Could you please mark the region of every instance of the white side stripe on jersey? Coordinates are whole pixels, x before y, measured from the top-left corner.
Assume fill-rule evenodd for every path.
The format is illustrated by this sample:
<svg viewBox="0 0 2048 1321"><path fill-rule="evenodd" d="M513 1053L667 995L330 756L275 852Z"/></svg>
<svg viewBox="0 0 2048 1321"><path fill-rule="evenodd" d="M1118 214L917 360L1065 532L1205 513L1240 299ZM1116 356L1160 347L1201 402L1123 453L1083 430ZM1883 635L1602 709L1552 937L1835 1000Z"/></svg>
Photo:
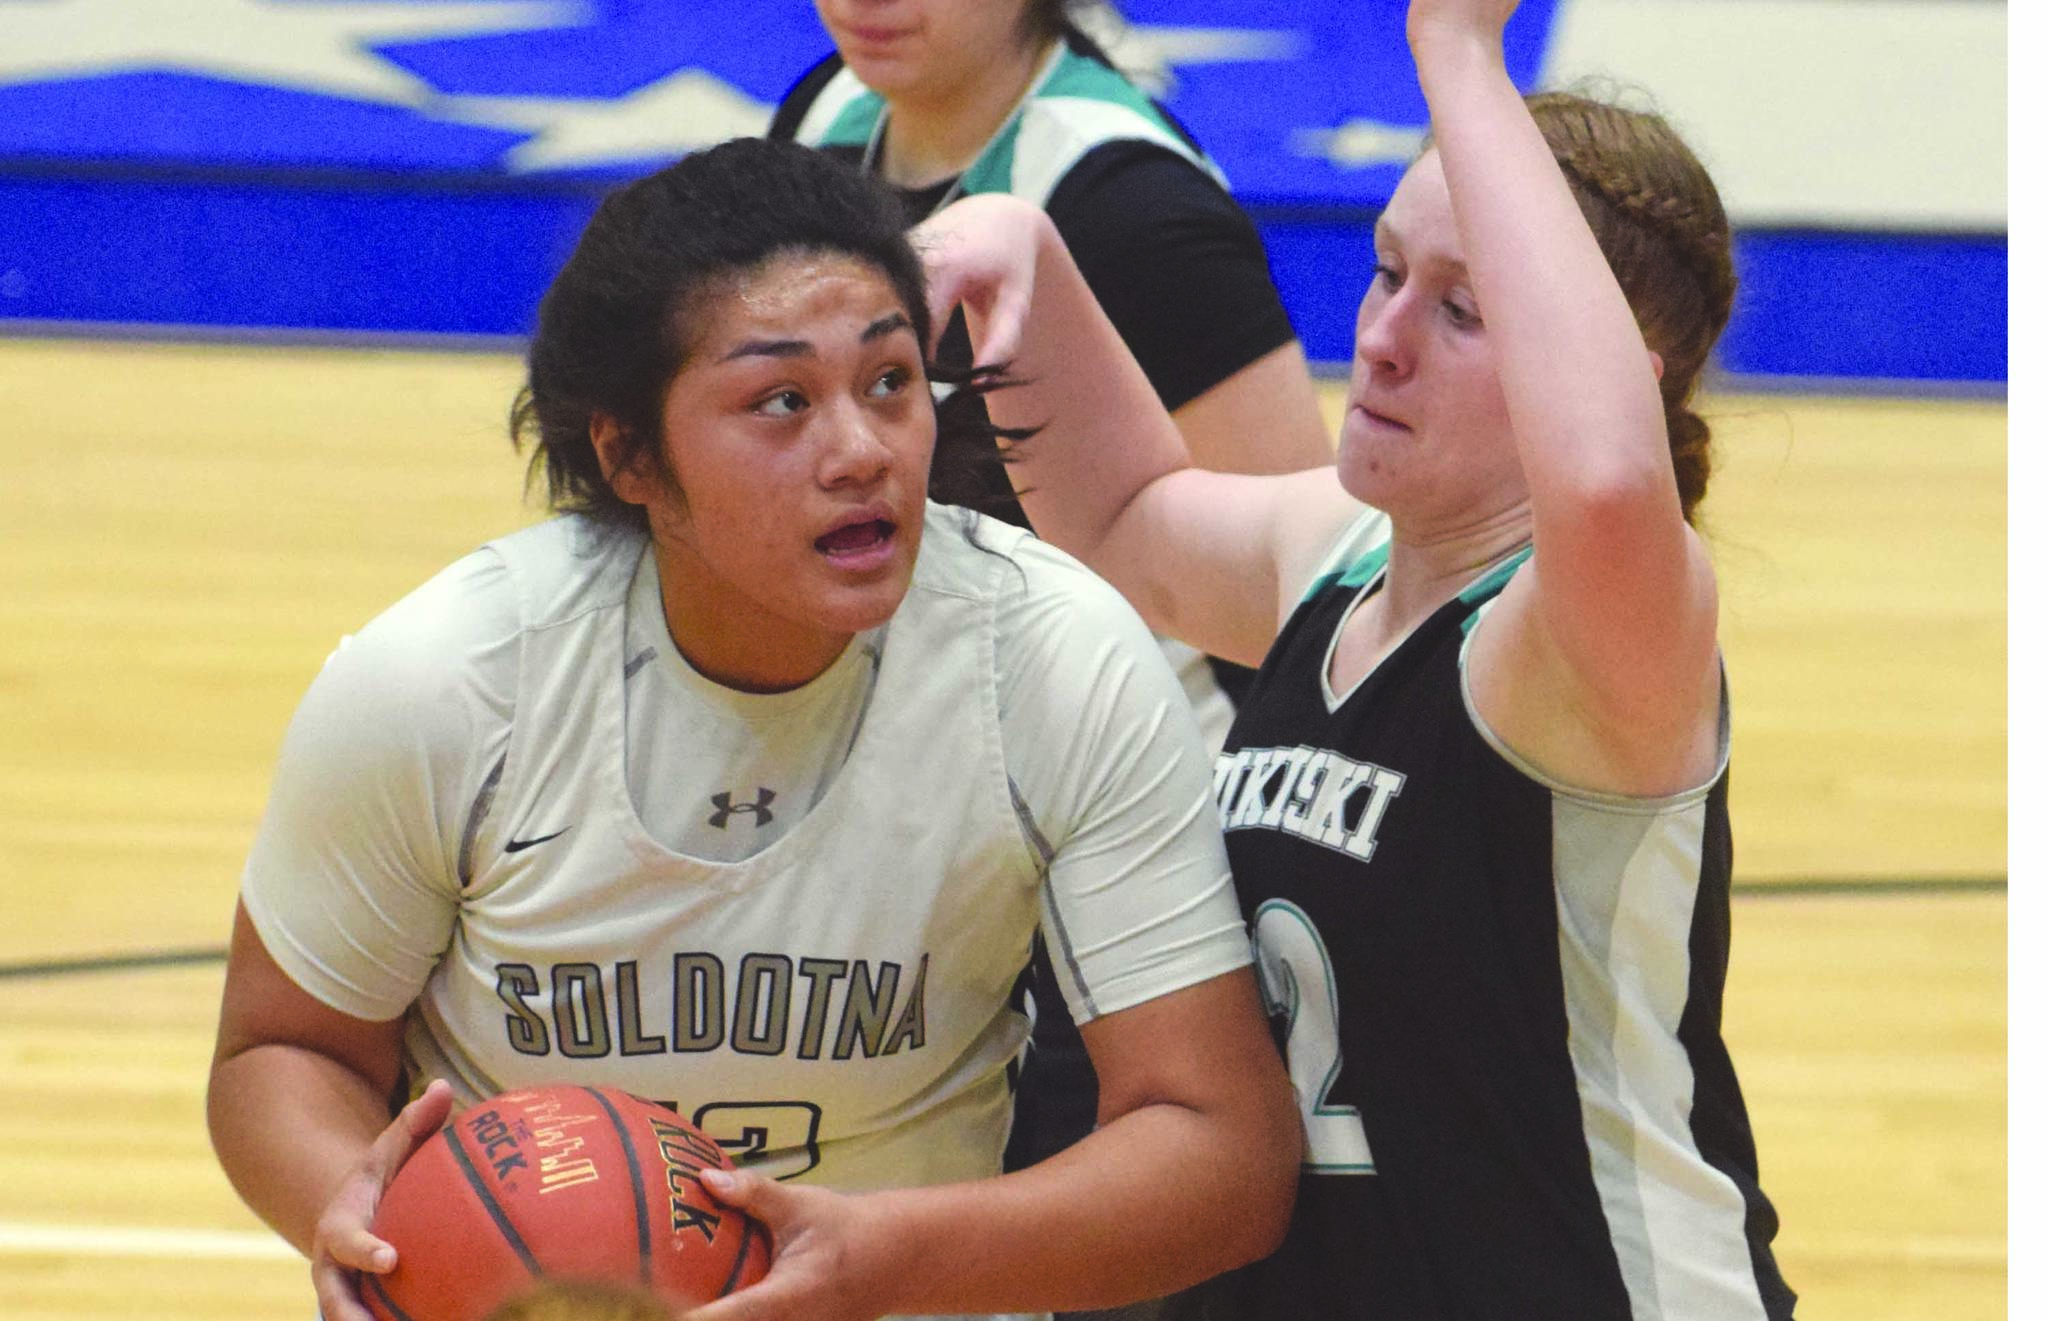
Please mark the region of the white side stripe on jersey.
<svg viewBox="0 0 2048 1321"><path fill-rule="evenodd" d="M1570 1022L1569 1044L1593 1175L1636 1321L1766 1321L1745 1232L1745 1207L1740 1189L1700 1155L1690 1128L1696 1080L1678 1029L1691 986L1688 941L1699 882L1706 804L1650 817L1553 796L1553 874L1571 881L1558 887L1559 952Z"/></svg>

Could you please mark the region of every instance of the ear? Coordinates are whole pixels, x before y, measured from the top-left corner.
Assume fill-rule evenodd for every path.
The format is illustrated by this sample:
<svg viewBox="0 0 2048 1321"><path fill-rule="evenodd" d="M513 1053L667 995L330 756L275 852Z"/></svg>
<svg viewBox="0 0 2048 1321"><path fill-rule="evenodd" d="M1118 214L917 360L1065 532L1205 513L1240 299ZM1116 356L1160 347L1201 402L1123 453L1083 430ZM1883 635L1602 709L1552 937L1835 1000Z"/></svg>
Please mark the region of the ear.
<svg viewBox="0 0 2048 1321"><path fill-rule="evenodd" d="M1660 354L1653 350L1649 350L1648 355L1654 378L1661 382L1664 372L1664 362Z"/></svg>
<svg viewBox="0 0 2048 1321"><path fill-rule="evenodd" d="M606 414L596 413L590 420L590 437L603 475L617 496L628 503L648 505L652 497L652 482L645 470L647 456L644 452L629 463L626 434L616 419Z"/></svg>

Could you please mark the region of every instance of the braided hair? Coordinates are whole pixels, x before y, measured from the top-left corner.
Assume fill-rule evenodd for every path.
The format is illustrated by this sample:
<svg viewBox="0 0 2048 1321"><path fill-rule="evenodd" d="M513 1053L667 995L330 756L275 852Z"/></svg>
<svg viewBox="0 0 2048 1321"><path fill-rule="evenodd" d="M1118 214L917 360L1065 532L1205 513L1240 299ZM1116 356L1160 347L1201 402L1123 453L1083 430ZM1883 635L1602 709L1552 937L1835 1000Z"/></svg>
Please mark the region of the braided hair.
<svg viewBox="0 0 2048 1321"><path fill-rule="evenodd" d="M1562 170L1636 318L1648 346L1663 358L1660 386L1681 505L1688 520L1705 492L1710 472L1709 425L1689 407L1701 373L1730 316L1736 283L1731 257L1729 225L1717 191L1705 169L1663 117L1568 93L1542 93L1527 98L1528 108Z"/></svg>

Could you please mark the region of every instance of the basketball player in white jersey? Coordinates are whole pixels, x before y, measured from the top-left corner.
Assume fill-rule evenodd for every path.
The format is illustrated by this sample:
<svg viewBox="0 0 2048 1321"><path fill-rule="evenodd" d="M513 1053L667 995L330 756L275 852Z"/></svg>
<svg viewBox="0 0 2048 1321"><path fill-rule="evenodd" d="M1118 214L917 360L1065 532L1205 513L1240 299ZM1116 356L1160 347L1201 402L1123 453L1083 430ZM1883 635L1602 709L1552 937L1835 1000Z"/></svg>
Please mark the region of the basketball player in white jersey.
<svg viewBox="0 0 2048 1321"><path fill-rule="evenodd" d="M939 414L925 370L932 332L918 262L887 191L806 147L745 140L697 155L608 197L544 302L515 423L563 516L489 544L396 604L335 653L296 714L242 886L208 1107L222 1166L253 1208L310 1257L326 1321L363 1321L358 1275L390 1270L393 1253L368 1232L377 1197L402 1158L461 1101L551 1080L609 1084L672 1105L729 1149L744 1172L722 1190L770 1226L778 1255L767 1279L703 1311L704 1321L1012 1313L1117 1304L1171 1290L1271 1250L1285 1224L1299 1148L1288 1088L1261 1014L1191 714L1156 646L1112 589L1025 532L924 501ZM1041 928L1103 1081L1098 1130L1060 1158L1000 1178L1013 1062L1029 1027L1014 994Z"/></svg>
<svg viewBox="0 0 2048 1321"><path fill-rule="evenodd" d="M1706 486L1707 428L1688 403L1733 298L1728 224L1710 178L1662 119L1568 95L1522 98L1507 75L1501 37L1514 0L1412 0L1408 31L1435 134L1379 218L1376 276L1363 304L1337 467L1269 479L1199 472L1043 217L1013 199L969 198L932 220L935 307L965 290L977 344L1032 384L989 399L998 424L1047 423L1012 449L1033 525L1104 573L1162 629L1216 654L1261 662L1213 781L1271 1012L1280 1020L1306 1130L1304 1178L1286 1242L1275 1255L1178 1300L1173 1315L1213 1321L1511 1321L1788 1321L1794 1304L1770 1248L1776 1226L1719 1022L1728 953L1727 703L1717 642L1714 568L1689 519Z"/></svg>

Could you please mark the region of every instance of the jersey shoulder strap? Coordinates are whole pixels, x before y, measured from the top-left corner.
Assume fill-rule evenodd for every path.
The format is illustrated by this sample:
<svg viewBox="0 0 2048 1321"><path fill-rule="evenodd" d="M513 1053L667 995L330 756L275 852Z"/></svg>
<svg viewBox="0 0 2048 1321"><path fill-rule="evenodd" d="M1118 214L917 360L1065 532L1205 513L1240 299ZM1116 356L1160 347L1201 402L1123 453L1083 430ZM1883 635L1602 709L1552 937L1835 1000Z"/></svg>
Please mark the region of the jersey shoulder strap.
<svg viewBox="0 0 2048 1321"><path fill-rule="evenodd" d="M885 105L880 95L865 86L835 53L798 86L801 92L829 67L832 71L815 91L794 127L793 140L810 147L865 147L880 120Z"/></svg>
<svg viewBox="0 0 2048 1321"><path fill-rule="evenodd" d="M1063 39L1049 64L1020 107L961 177L960 194L1010 194L1043 206L1073 167L1094 149L1115 142L1144 142L1176 154L1227 187L1223 173L1205 153L1182 135L1148 96L1113 68L1078 51ZM814 147L867 148L886 110L885 101L842 64L822 85L795 127L795 140Z"/></svg>
<svg viewBox="0 0 2048 1321"><path fill-rule="evenodd" d="M1390 519L1380 510L1366 505L1335 537L1311 578L1297 606L1313 600L1332 587L1350 590L1365 586L1386 564L1391 543L1392 527Z"/></svg>
<svg viewBox="0 0 2048 1321"><path fill-rule="evenodd" d="M582 516L566 514L493 540L487 546L505 562L516 593L522 630L544 629L598 609L622 605L645 544L646 536L627 529L610 529Z"/></svg>

